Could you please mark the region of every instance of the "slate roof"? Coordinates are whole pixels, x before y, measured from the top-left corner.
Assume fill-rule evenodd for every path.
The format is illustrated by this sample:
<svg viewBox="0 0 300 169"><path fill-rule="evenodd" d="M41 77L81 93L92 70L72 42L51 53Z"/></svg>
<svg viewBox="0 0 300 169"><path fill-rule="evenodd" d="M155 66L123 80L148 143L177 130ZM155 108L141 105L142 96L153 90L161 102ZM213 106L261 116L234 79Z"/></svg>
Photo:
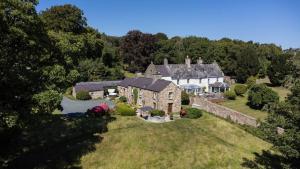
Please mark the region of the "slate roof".
<svg viewBox="0 0 300 169"><path fill-rule="evenodd" d="M76 83L75 87L74 85L75 91L79 91L84 90L91 92L96 91L100 91L104 90L105 87L110 87L120 85L118 84L122 81L103 81L99 82L84 82Z"/></svg>
<svg viewBox="0 0 300 169"><path fill-rule="evenodd" d="M191 65L190 69L186 64L175 64L159 65L155 65L155 67L158 73L162 75L164 77L170 77L173 79L197 79L211 77L223 77L224 75L218 64L214 63L210 64L191 64Z"/></svg>
<svg viewBox="0 0 300 169"><path fill-rule="evenodd" d="M216 82L212 84L209 84L210 87L214 87L223 88L229 88L229 85L226 83L218 82Z"/></svg>
<svg viewBox="0 0 300 169"><path fill-rule="evenodd" d="M162 79L156 79L141 77L137 77L139 78L127 78L123 80L123 81L119 83L119 86L126 87L130 86L139 88L152 91L159 92L166 88L170 83L172 83L171 81L167 81Z"/></svg>
<svg viewBox="0 0 300 169"><path fill-rule="evenodd" d="M145 106L140 108L138 109L144 112L147 112L155 109L151 108L153 107L148 106Z"/></svg>

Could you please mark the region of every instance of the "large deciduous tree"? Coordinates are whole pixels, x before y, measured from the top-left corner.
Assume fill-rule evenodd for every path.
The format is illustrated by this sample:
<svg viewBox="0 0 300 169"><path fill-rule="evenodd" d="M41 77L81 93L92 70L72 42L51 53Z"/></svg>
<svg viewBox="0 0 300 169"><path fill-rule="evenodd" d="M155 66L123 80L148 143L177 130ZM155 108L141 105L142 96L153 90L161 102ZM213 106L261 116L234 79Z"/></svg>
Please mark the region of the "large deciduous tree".
<svg viewBox="0 0 300 169"><path fill-rule="evenodd" d="M46 10L41 13L41 16L47 28L48 29L57 31L72 32L78 34L84 32L87 25L86 20L86 19L83 15L83 14L82 10L73 5L67 4L66 5L58 6L54 6Z"/></svg>
<svg viewBox="0 0 300 169"><path fill-rule="evenodd" d="M132 72L139 71L144 71L153 58L154 60L153 53L158 49L157 40L152 34L146 34L136 30L132 30L134 31L129 31L126 36L123 37L120 48L121 56L123 59L124 63L129 65L127 69Z"/></svg>
<svg viewBox="0 0 300 169"><path fill-rule="evenodd" d="M288 60L292 57L288 54L283 54L281 55L272 57L270 66L268 68L267 73L271 83L274 85L279 86L283 84L286 79L287 75L291 74L291 71L293 67L291 62Z"/></svg>
<svg viewBox="0 0 300 169"><path fill-rule="evenodd" d="M0 112L12 110L25 113L27 112L31 102L33 94L41 90L42 84L41 73L45 64L49 64L49 40L47 35L43 28L43 24L37 14L35 8L37 1L31 0L13 0L15 1L7 0L2 0L0 3L0 57L0 91L1 95L0 100Z"/></svg>

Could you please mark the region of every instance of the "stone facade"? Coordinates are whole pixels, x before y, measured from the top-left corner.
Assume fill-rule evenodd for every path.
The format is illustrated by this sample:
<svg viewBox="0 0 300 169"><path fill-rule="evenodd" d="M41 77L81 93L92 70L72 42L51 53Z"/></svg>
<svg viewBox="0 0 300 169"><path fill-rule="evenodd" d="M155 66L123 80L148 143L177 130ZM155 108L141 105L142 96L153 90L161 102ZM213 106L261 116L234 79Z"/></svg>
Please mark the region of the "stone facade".
<svg viewBox="0 0 300 169"><path fill-rule="evenodd" d="M136 90L138 91L137 106L141 107L148 106L153 108L156 109L165 111L166 113L179 112L181 108L181 90L174 83L170 83L167 87L165 87L162 91L158 92L153 91L140 88L133 87L131 86L126 87L118 86L119 96L124 96L126 97L129 104L134 104L134 96L133 91Z"/></svg>
<svg viewBox="0 0 300 169"><path fill-rule="evenodd" d="M103 90L101 91L95 91L89 92L89 96L90 95L92 99L97 99L105 97L104 96L104 91ZM73 89L72 94L74 98L76 98L76 94L77 94L75 89L73 86Z"/></svg>
<svg viewBox="0 0 300 169"><path fill-rule="evenodd" d="M223 118L232 120L234 122L245 125L249 125L255 127L259 126L258 125L257 122L255 118L251 117L239 112L228 108L209 101L203 98L198 97L194 97L192 98L191 99L191 103L193 107L201 109L211 113L215 115Z"/></svg>

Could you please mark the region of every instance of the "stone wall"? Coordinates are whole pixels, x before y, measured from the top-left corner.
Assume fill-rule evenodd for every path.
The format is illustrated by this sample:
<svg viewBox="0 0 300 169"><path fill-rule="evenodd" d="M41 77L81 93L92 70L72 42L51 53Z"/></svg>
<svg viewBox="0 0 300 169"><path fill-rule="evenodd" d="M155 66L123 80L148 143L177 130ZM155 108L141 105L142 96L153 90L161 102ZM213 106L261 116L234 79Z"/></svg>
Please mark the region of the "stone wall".
<svg viewBox="0 0 300 169"><path fill-rule="evenodd" d="M171 103L172 103L172 112L180 112L181 108L181 90L178 86L173 83L170 83L166 88L159 93L158 98L158 104L159 108L167 113L168 111L168 104ZM171 92L173 93L173 97L169 98L169 93Z"/></svg>
<svg viewBox="0 0 300 169"><path fill-rule="evenodd" d="M228 108L209 101L204 98L196 97L192 97L191 100L192 107L198 108L204 110L213 114L220 117L232 120L234 122L241 124L249 125L255 127L259 126L258 125L257 122L255 118L251 117L239 112Z"/></svg>
<svg viewBox="0 0 300 169"><path fill-rule="evenodd" d="M167 114L168 110L168 107L169 103L172 103L172 112L179 112L181 108L181 91L179 87L173 83L170 83L165 89L159 92L150 91L150 90L141 89L135 88L139 91L138 92L137 106L141 107L145 106L149 106L153 108L155 104L156 105L156 109L162 110L166 112ZM132 93L132 89L133 91L134 87L128 86L127 88L119 86L118 85L119 96L124 96L127 98L127 102L130 104L134 104L134 99ZM173 93L173 97L169 98L169 93L171 92Z"/></svg>

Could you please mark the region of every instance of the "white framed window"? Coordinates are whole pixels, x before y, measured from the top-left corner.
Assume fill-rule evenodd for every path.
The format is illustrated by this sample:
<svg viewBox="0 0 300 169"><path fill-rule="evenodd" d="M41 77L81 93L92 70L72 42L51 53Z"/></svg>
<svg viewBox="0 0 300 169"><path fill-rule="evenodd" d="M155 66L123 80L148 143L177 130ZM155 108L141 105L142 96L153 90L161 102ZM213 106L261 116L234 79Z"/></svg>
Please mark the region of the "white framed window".
<svg viewBox="0 0 300 169"><path fill-rule="evenodd" d="M200 85L202 83L202 79L200 77L199 81Z"/></svg>
<svg viewBox="0 0 300 169"><path fill-rule="evenodd" d="M189 84L190 79L187 79L187 83Z"/></svg>
<svg viewBox="0 0 300 169"><path fill-rule="evenodd" d="M174 96L174 93L173 92L169 92L168 97L171 101L172 100Z"/></svg>
<svg viewBox="0 0 300 169"><path fill-rule="evenodd" d="M177 85L179 85L179 79L177 79Z"/></svg>

